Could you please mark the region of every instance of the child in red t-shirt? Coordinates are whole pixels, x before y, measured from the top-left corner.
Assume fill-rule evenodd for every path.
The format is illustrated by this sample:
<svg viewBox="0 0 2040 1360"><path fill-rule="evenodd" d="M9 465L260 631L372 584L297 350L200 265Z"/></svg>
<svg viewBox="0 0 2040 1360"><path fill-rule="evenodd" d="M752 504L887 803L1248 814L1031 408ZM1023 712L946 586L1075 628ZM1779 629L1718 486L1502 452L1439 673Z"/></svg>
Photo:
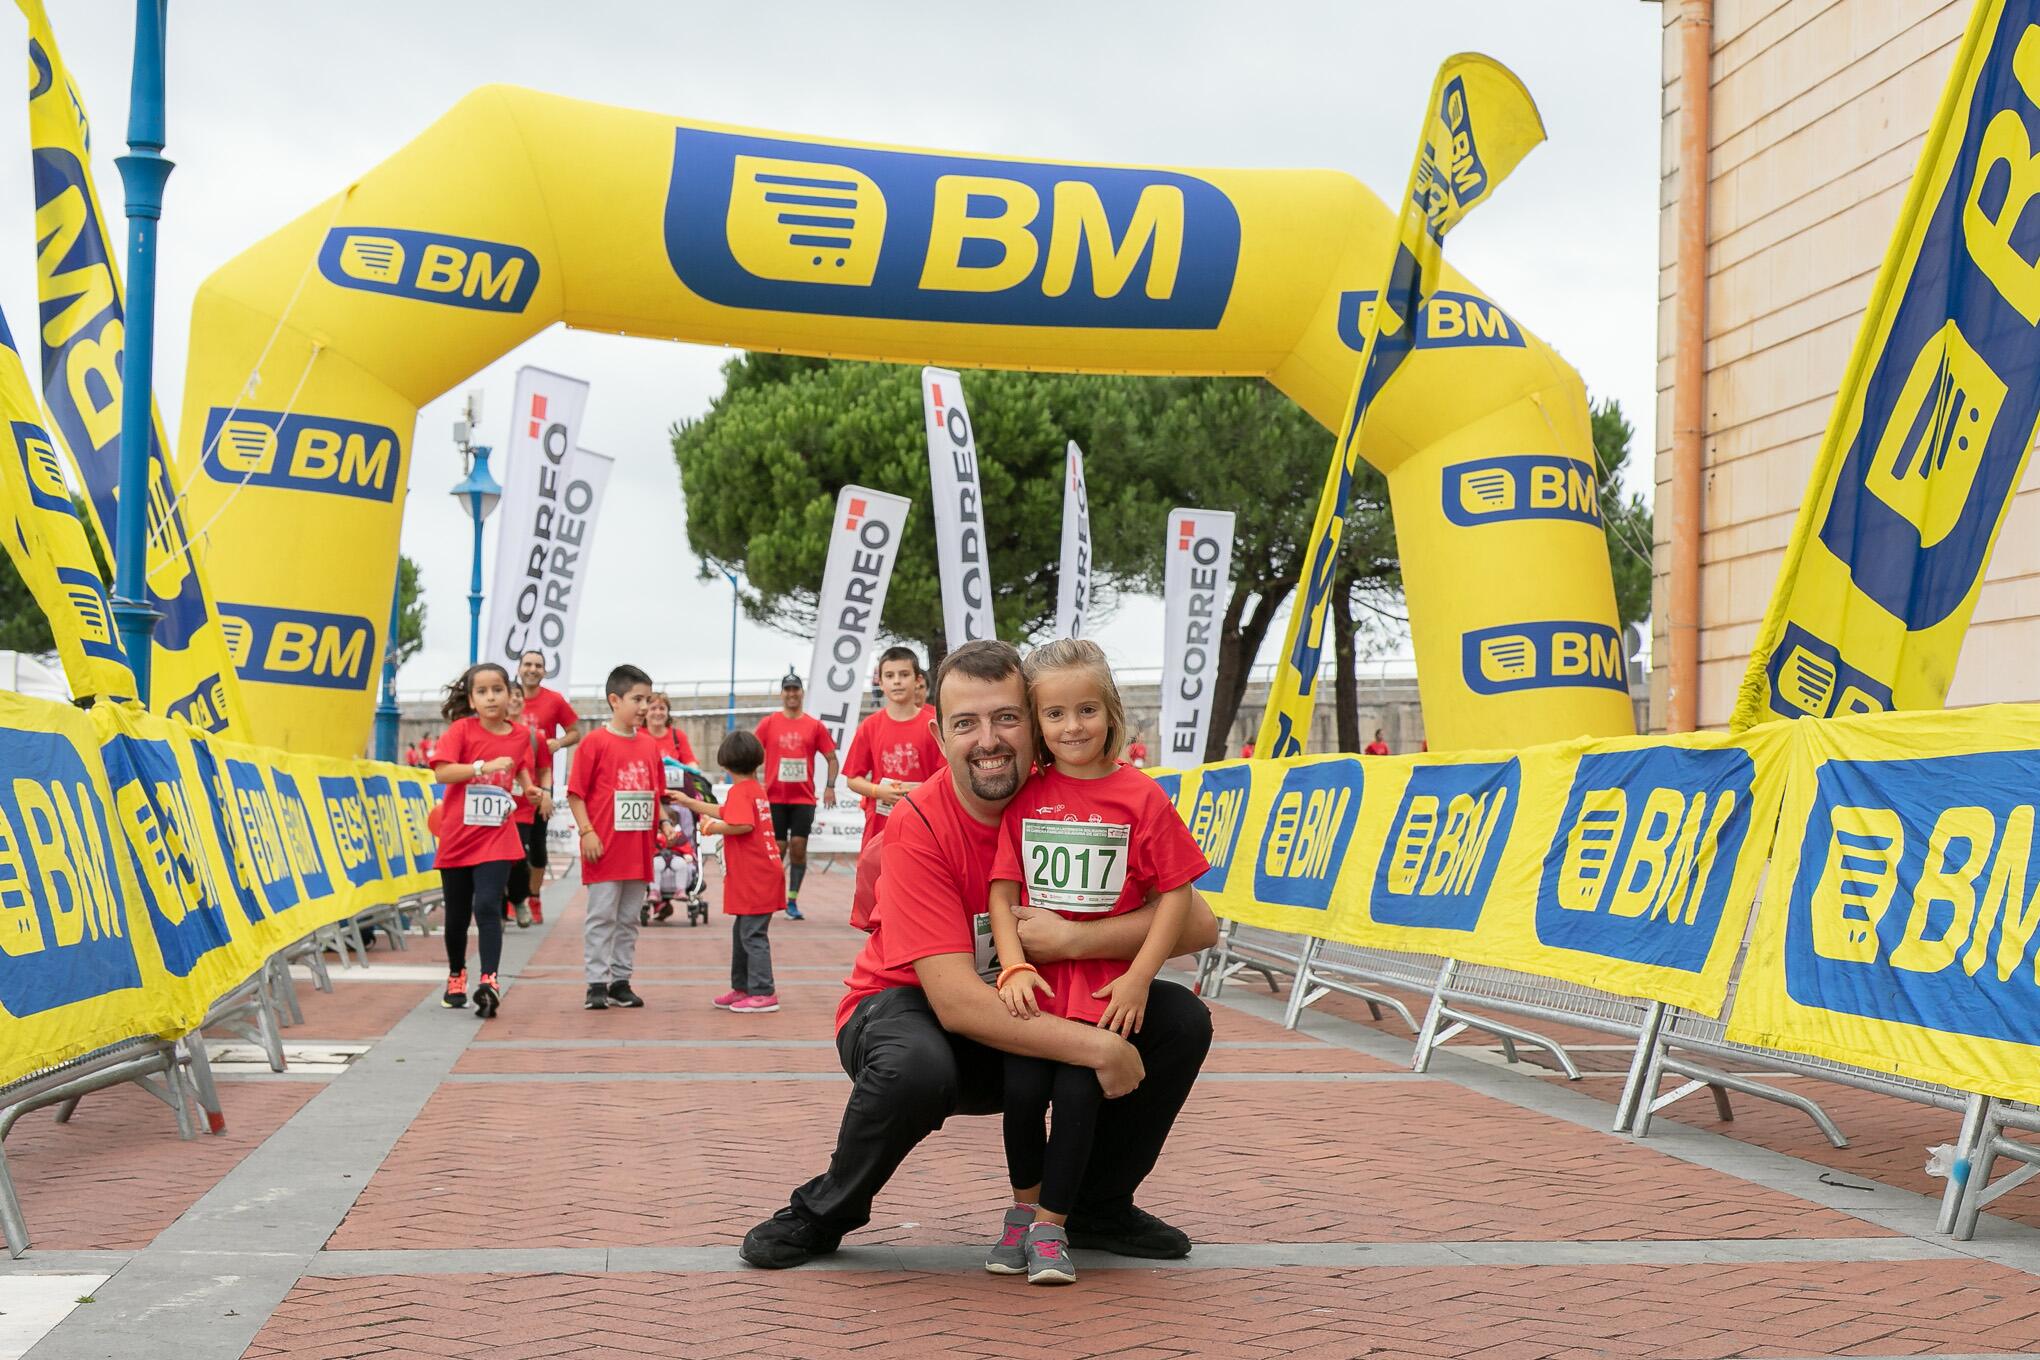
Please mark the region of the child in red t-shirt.
<svg viewBox="0 0 2040 1360"><path fill-rule="evenodd" d="M655 835L665 791L663 763L651 739L638 728L652 693L649 675L632 665L614 668L604 684L611 719L577 744L568 782L569 804L581 837L582 877L587 897L584 937L585 1009L638 1008L645 1002L630 986L642 904L652 872Z"/></svg>
<svg viewBox="0 0 2040 1360"><path fill-rule="evenodd" d="M783 902L785 879L777 841L772 835L771 805L757 775L766 757L763 745L752 732L736 730L726 734L716 754L719 766L736 780L721 806L680 793L674 801L700 815L703 833L721 835L724 872L724 912L733 919L731 991L714 999L714 1006L737 1013L765 1013L779 1010L767 932L772 918Z"/></svg>
<svg viewBox="0 0 2040 1360"><path fill-rule="evenodd" d="M436 746L434 776L445 788L439 816L439 843L435 864L442 880L449 979L441 1003L452 1009L467 1005L466 956L470 919L480 935L481 971L473 996L476 1013L485 1020L496 1014L500 1001L498 974L503 928L501 912L512 867L523 859L523 847L514 818L513 807L534 788L532 746L528 729L509 720L510 680L504 667L486 662L471 667L449 686L441 712L450 725Z"/></svg>
<svg viewBox="0 0 2040 1360"><path fill-rule="evenodd" d="M1038 768L1006 809L988 891L990 922L1001 965L998 990L1014 1016L1052 1013L1131 1036L1140 1029L1151 985L1188 917L1191 883L1210 867L1167 795L1150 777L1116 759L1127 729L1123 705L1102 648L1087 639L1061 639L1036 648L1022 664L1033 710ZM1015 1203L985 1268L995 1273L1026 1273L1030 1283L1073 1283L1064 1226L1086 1169L1103 1094L1093 1070L1010 1054L1005 1061L1004 1137ZM1145 942L1132 961L1080 960L1034 965L1024 958L1014 911L1022 903L1080 921L1137 910L1159 894ZM1050 1104L1054 1107L1053 1132L1043 1134Z"/></svg>

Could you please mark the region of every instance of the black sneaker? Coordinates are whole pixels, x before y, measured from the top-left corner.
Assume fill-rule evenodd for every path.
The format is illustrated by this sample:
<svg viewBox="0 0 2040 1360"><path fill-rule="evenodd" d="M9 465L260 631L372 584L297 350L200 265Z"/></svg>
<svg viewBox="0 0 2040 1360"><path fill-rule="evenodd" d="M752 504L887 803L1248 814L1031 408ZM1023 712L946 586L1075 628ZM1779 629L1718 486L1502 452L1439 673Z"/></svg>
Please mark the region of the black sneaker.
<svg viewBox="0 0 2040 1360"><path fill-rule="evenodd" d="M1072 1213L1067 1225L1068 1243L1073 1248L1106 1252L1128 1257L1163 1260L1180 1259L1191 1254L1192 1244L1188 1235L1138 1207L1127 1205L1124 1209L1094 1214Z"/></svg>
<svg viewBox="0 0 2040 1360"><path fill-rule="evenodd" d="M629 981L625 979L609 983L607 990L607 1004L614 1008L642 1008L645 1004L644 1000L632 990Z"/></svg>
<svg viewBox="0 0 2040 1360"><path fill-rule="evenodd" d="M473 1003L479 1017L486 1020L493 1017L497 1012L500 1002L500 992L497 985L496 974L483 974L473 993Z"/></svg>
<svg viewBox="0 0 2040 1360"><path fill-rule="evenodd" d="M739 1251L740 1258L752 1266L769 1269L782 1269L799 1266L816 1257L834 1253L840 1245L840 1236L829 1234L801 1216L789 1206L781 1209L771 1218L755 1226L746 1236Z"/></svg>
<svg viewBox="0 0 2040 1360"><path fill-rule="evenodd" d="M608 987L601 983L589 983L587 987L583 1005L584 1010L603 1010L608 1008L610 1004Z"/></svg>

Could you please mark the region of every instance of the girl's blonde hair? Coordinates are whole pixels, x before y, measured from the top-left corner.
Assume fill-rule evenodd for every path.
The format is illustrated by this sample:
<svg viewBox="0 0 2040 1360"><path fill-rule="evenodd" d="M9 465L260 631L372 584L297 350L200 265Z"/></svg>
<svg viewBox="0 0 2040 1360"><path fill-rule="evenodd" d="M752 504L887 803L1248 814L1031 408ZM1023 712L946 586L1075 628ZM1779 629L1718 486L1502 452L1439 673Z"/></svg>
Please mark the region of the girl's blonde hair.
<svg viewBox="0 0 2040 1360"><path fill-rule="evenodd" d="M1044 768L1050 763L1032 691L1037 679L1050 672L1068 670L1086 671L1099 684L1107 723L1104 755L1107 760L1118 760L1128 726L1124 706L1108 661L1101 647L1091 640L1064 638L1045 643L1033 649L1022 662L1022 676L1029 689L1029 711L1037 755Z"/></svg>

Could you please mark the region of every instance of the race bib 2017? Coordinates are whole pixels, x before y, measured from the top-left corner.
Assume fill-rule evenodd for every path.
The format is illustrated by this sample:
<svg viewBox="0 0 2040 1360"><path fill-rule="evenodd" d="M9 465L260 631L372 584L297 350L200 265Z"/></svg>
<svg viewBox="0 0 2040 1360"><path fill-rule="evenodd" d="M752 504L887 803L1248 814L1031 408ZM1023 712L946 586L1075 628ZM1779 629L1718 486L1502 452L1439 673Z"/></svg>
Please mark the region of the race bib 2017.
<svg viewBox="0 0 2040 1360"><path fill-rule="evenodd" d="M1022 822L1022 857L1029 905L1066 912L1109 913L1125 885L1131 826L1124 824L1084 823L1028 818Z"/></svg>

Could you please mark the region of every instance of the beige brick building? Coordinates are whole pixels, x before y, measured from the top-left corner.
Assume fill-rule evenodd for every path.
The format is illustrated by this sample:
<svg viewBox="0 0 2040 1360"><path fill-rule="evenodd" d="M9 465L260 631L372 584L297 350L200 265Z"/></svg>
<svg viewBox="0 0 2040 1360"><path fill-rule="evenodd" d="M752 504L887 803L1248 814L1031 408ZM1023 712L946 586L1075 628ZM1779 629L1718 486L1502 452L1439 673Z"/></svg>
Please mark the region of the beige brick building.
<svg viewBox="0 0 2040 1360"><path fill-rule="evenodd" d="M1713 0L1700 475L1698 724L1725 727L1872 287L1972 7L1972 0ZM1664 0L1657 439L1656 605L1651 708L1653 728L1664 729L1669 711L1674 437L1681 195L1682 21L1692 4ZM2033 461L1998 543L1949 698L1950 706L2040 698L2040 460Z"/></svg>

